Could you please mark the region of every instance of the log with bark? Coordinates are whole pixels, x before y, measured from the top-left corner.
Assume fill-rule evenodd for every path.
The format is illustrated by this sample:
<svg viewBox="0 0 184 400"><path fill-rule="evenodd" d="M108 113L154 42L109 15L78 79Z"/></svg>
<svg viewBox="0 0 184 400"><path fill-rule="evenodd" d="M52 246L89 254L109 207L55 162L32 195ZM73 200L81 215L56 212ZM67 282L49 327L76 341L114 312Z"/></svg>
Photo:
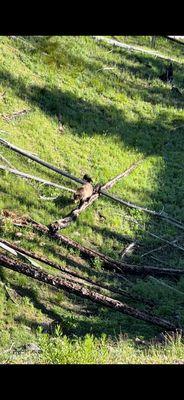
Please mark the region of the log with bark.
<svg viewBox="0 0 184 400"><path fill-rule="evenodd" d="M0 262L1 266L25 275L39 281L52 286L58 289L62 289L68 292L90 300L101 305L102 306L110 308L121 313L125 314L152 324L166 330L170 330L175 331L178 327L171 322L164 319L139 310L135 308L131 307L125 303L103 295L89 289L77 283L69 282L61 277L57 277L37 269L37 268L31 266L8 257L0 253Z"/></svg>
<svg viewBox="0 0 184 400"><path fill-rule="evenodd" d="M69 268L52 261L45 257L34 253L16 245L2 238L0 238L0 242L10 247L16 251L22 254L24 254L34 259L52 267L58 270L67 274L67 279L74 279L76 278L82 280L84 284L90 284L99 288L103 290L104 289L109 291L110 292L130 298L131 300L152 306L156 303L155 302L151 300L145 299L142 296L130 293L126 290L114 287L112 287L104 283L99 283L87 277L85 277L80 273L76 271L75 272Z"/></svg>
<svg viewBox="0 0 184 400"><path fill-rule="evenodd" d="M134 163L126 170L122 173L116 176L112 179L103 185L101 186L97 184L94 188L92 196L86 201L82 203L82 202L65 217L54 222L49 225L49 230L52 232L56 232L60 229L62 229L68 226L71 222L75 221L80 214L82 212L87 208L102 194L104 190L108 190L113 187L115 183L119 181L121 179L129 175L143 160L143 159L140 160Z"/></svg>
<svg viewBox="0 0 184 400"><path fill-rule="evenodd" d="M84 258L88 259L93 260L97 258L102 261L102 266L107 269L111 271L115 271L119 273L119 276L127 274L131 274L140 276L155 275L155 276L176 277L177 278L184 275L184 269L165 268L161 268L147 265L135 265L122 262L116 260L102 253L92 249L90 249L84 246L70 238L67 237L61 234L55 233L51 233L48 227L40 223L38 223L32 219L27 217L26 219L24 216L24 223L23 227L24 227L30 224L33 228L35 230L41 233L46 235L52 239L56 240L61 243L67 247L71 247L77 250L82 254Z"/></svg>
<svg viewBox="0 0 184 400"><path fill-rule="evenodd" d="M94 189L92 196L86 201L82 203L82 202L75 208L65 217L61 219L55 221L48 226L51 233L57 232L59 230L65 228L77 219L80 214L88 207L99 197L100 193L98 189Z"/></svg>

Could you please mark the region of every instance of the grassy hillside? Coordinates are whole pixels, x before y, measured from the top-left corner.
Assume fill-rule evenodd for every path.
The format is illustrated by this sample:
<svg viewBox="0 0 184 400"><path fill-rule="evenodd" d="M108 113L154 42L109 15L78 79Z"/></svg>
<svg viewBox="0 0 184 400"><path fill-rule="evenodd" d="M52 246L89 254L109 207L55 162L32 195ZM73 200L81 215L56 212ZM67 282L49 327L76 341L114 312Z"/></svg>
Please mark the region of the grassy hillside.
<svg viewBox="0 0 184 400"><path fill-rule="evenodd" d="M163 210L179 220L184 220L183 147L183 129L184 121L183 96L172 91L170 86L157 79L167 62L151 56L126 51L102 42L96 42L90 37L76 37L28 37L17 39L0 36L0 136L5 139L80 178L86 173L92 176L94 182L102 184L127 168L138 159L145 157L144 162L127 177L112 188L111 192L126 200L158 211ZM97 305L73 295L67 294L0 267L0 363L171 363L184 361L184 346L180 339L165 346L145 348L133 342L136 337L150 339L161 331L156 327ZM150 250L159 247L162 243L146 234L148 230L169 240L178 239L178 244L183 245L182 231L144 213L121 206L101 197L79 217L77 221L63 231L68 236L88 247L96 249L120 260L120 252L131 241L138 240L141 244L126 260L132 263L177 267L183 268L183 252L168 246L154 253L142 256ZM0 171L0 208L27 215L41 223L49 224L60 216L65 216L73 206L71 194L28 181ZM101 282L125 289L127 285L124 281L115 281L110 274L103 271L97 259L92 266L80 258L78 253L67 249L53 241L26 229L13 226L10 219L0 226L0 235L26 248L48 257ZM184 290L184 279L155 281L148 277L144 279L131 279L132 285L129 291L157 301L152 310L142 304L128 301L133 306L173 321L178 313L180 322L184 326L183 296ZM75 183L1 146L0 153L17 169L76 189ZM177 60L174 64L174 85L183 90L183 48L160 38L157 43L157 50L168 56L173 55ZM115 37L119 40L149 47L146 37ZM28 113L8 121L3 117L28 108ZM38 344L40 352L31 352L25 346L31 343ZM58 128L58 113L62 114L64 129L62 134ZM140 222L144 229L130 221L130 216ZM40 196L58 197L54 200L42 200ZM119 296L121 300L127 302L126 298ZM52 268L43 267L53 273ZM164 281L168 286L160 285Z"/></svg>

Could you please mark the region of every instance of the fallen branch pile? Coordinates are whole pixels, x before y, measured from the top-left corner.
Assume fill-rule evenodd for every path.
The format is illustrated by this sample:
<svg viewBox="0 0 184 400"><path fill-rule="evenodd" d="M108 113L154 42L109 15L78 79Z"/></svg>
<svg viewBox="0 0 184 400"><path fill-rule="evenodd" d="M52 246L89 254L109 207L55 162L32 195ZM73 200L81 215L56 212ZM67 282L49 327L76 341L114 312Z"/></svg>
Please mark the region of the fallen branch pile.
<svg viewBox="0 0 184 400"><path fill-rule="evenodd" d="M99 283L87 277L85 277L80 273L76 271L75 272L69 268L54 262L43 256L38 255L34 253L16 245L2 238L0 238L0 243L2 243L22 254L24 254L31 258L41 262L54 268L64 273L67 279L74 280L79 281L77 280L83 281L83 284L90 284L90 285L98 287L98 288L107 290L110 292L120 295L125 296L135 301L138 301L144 304L148 304L148 305L152 306L154 302L152 300L144 299L142 296L129 293L127 290L125 290L110 286L103 283Z"/></svg>
<svg viewBox="0 0 184 400"><path fill-rule="evenodd" d="M68 247L72 247L74 249L79 251L86 259L93 260L97 258L102 261L102 266L107 269L111 271L115 271L119 273L119 275L123 274L131 274L141 276L153 275L157 276L174 277L179 277L184 275L184 269L162 268L144 265L134 265L115 260L112 258L102 253L92 249L87 248L74 240L56 232L50 232L48 227L42 224L38 223L30 218L24 217L23 222L23 227L30 225L34 228L33 229L53 239L58 241ZM17 224L20 226L22 224Z"/></svg>
<svg viewBox="0 0 184 400"><path fill-rule="evenodd" d="M38 268L33 267L22 262L17 261L4 255L0 254L0 264L4 267L12 270L16 272L21 273L36 280L40 281L44 283L77 295L83 298L86 298L94 302L106 307L113 309L122 313L155 325L161 327L162 329L175 331L178 327L174 324L166 320L150 314L139 310L129 306L125 303L103 295L84 287L77 283L67 281L67 280L60 277L53 276L37 269Z"/></svg>

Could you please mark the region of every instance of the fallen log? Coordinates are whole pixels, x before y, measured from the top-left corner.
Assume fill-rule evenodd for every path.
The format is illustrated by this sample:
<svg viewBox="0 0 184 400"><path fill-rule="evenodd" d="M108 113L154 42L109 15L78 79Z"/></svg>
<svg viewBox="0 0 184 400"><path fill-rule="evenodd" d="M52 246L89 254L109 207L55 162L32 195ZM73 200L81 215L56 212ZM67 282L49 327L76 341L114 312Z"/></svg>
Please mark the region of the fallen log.
<svg viewBox="0 0 184 400"><path fill-rule="evenodd" d="M6 147L22 155L27 157L40 164L66 177L78 183L82 183L83 185L84 181L83 180L72 175L56 167L32 154L22 149L21 149L14 145L1 138L0 139L0 143Z"/></svg>
<svg viewBox="0 0 184 400"><path fill-rule="evenodd" d="M38 182L42 183L45 185L55 187L59 189L65 190L70 192L75 193L75 190L72 189L55 183L50 181L47 181L41 178L25 173L15 169L9 168L3 165L0 165L0 170L3 170L7 172L12 173L23 178L28 179L34 180ZM1 159L1 154L0 157Z"/></svg>
<svg viewBox="0 0 184 400"><path fill-rule="evenodd" d="M110 199L126 206L146 212L152 215L160 218L165 220L166 222L176 226L181 229L184 230L184 224L176 219L171 217L167 215L162 212L158 212L151 210L148 209L144 207L138 206L130 202L125 201L117 197L118 196L111 195L104 190L103 191L103 186L102 186L99 191L102 195ZM0 144L1 144L10 149L22 155L27 157L40 164L66 177L76 182L83 184L85 181L70 174L52 165L47 162L42 160L36 156L32 154L13 145L7 141L1 138L0 139Z"/></svg>
<svg viewBox="0 0 184 400"><path fill-rule="evenodd" d="M152 210L149 209L124 200L119 198L118 197L105 192L106 191L101 191L102 194L108 198L128 207L139 210L139 211L143 211L153 216L160 218L164 220L168 223L178 227L180 229L184 230L184 224L180 221L174 218L169 216L165 213L163 212L159 212Z"/></svg>
<svg viewBox="0 0 184 400"><path fill-rule="evenodd" d="M113 178L113 179L109 181L105 184L101 186L97 184L95 188L94 186L94 190L92 195L88 200L83 203L80 204L74 209L65 217L58 220L54 222L49 225L49 229L51 232L55 232L68 226L71 222L75 221L80 214L82 212L88 207L102 194L104 189L107 190L113 187L114 184L122 178L127 176L143 161L142 159L137 162L131 165L127 170Z"/></svg>
<svg viewBox="0 0 184 400"><path fill-rule="evenodd" d="M165 38L178 44L184 45L184 41L174 38L176 37L170 36L165 36ZM183 36L182 37L183 39Z"/></svg>
<svg viewBox="0 0 184 400"><path fill-rule="evenodd" d="M99 287L100 289L104 289L116 294L125 296L135 301L139 301L142 303L147 304L152 306L154 303L151 299L150 301L146 299L145 299L139 295L134 295L130 293L123 289L113 288L107 284L101 283L96 282L89 278L84 276L78 272L75 272L70 269L50 260L47 258L43 256L38 255L32 252L22 248L2 238L0 238L0 242L10 247L16 251L21 253L27 255L27 256L39 261L56 269L67 274L67 275L71 276L71 279L76 278L78 278L86 283L90 284L93 286Z"/></svg>
<svg viewBox="0 0 184 400"><path fill-rule="evenodd" d="M65 217L61 219L55 221L48 226L51 233L56 232L60 229L66 228L71 222L75 221L82 211L83 211L88 207L99 197L99 193L95 193L95 190L92 195L88 200L83 203L80 204L74 209Z"/></svg>
<svg viewBox="0 0 184 400"><path fill-rule="evenodd" d="M129 51L141 52L142 53L148 54L154 57L157 57L163 59L168 60L168 59L175 62L179 62L179 61L173 58L166 56L165 56L162 54L152 50L148 50L143 48L139 46L131 45L118 41L117 40L108 38L104 36L91 36L97 41L102 41L106 42L111 45L119 47Z"/></svg>
<svg viewBox="0 0 184 400"><path fill-rule="evenodd" d="M52 239L56 240L68 247L71 247L79 251L85 258L90 259L94 259L99 258L102 262L102 266L105 267L111 271L115 271L121 274L131 274L141 276L146 276L150 274L152 275L159 276L175 277L179 277L184 275L184 269L161 268L152 266L139 265L135 265L122 262L116 260L106 255L95 250L93 250L83 246L79 243L63 235L56 233L51 233L48 227L42 224L38 223L30 218L27 218L27 224L31 224L32 227L37 231L47 235Z"/></svg>
<svg viewBox="0 0 184 400"><path fill-rule="evenodd" d="M139 310L129 306L125 303L122 302L103 295L84 287L77 283L69 282L62 278L53 276L35 268L22 262L17 261L4 255L0 254L0 262L1 266L12 270L16 272L21 273L36 280L55 287L56 288L64 290L68 292L90 300L101 305L112 309L121 313L125 314L152 324L158 326L163 329L168 330L172 330L174 331L178 328L174 324L166 320L161 318Z"/></svg>

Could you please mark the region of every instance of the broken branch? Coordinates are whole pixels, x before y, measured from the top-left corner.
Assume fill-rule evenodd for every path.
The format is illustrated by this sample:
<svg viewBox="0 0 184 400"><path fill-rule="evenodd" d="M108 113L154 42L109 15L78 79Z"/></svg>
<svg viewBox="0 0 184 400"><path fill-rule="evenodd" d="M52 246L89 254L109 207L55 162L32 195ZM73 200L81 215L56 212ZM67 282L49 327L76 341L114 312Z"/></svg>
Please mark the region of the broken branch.
<svg viewBox="0 0 184 400"><path fill-rule="evenodd" d="M144 161L144 159L142 159L138 161L133 164L126 170L122 173L118 175L111 180L107 182L107 183L103 185L101 189L103 190L107 190L111 188L114 184L122 178L127 177L138 165Z"/></svg>

